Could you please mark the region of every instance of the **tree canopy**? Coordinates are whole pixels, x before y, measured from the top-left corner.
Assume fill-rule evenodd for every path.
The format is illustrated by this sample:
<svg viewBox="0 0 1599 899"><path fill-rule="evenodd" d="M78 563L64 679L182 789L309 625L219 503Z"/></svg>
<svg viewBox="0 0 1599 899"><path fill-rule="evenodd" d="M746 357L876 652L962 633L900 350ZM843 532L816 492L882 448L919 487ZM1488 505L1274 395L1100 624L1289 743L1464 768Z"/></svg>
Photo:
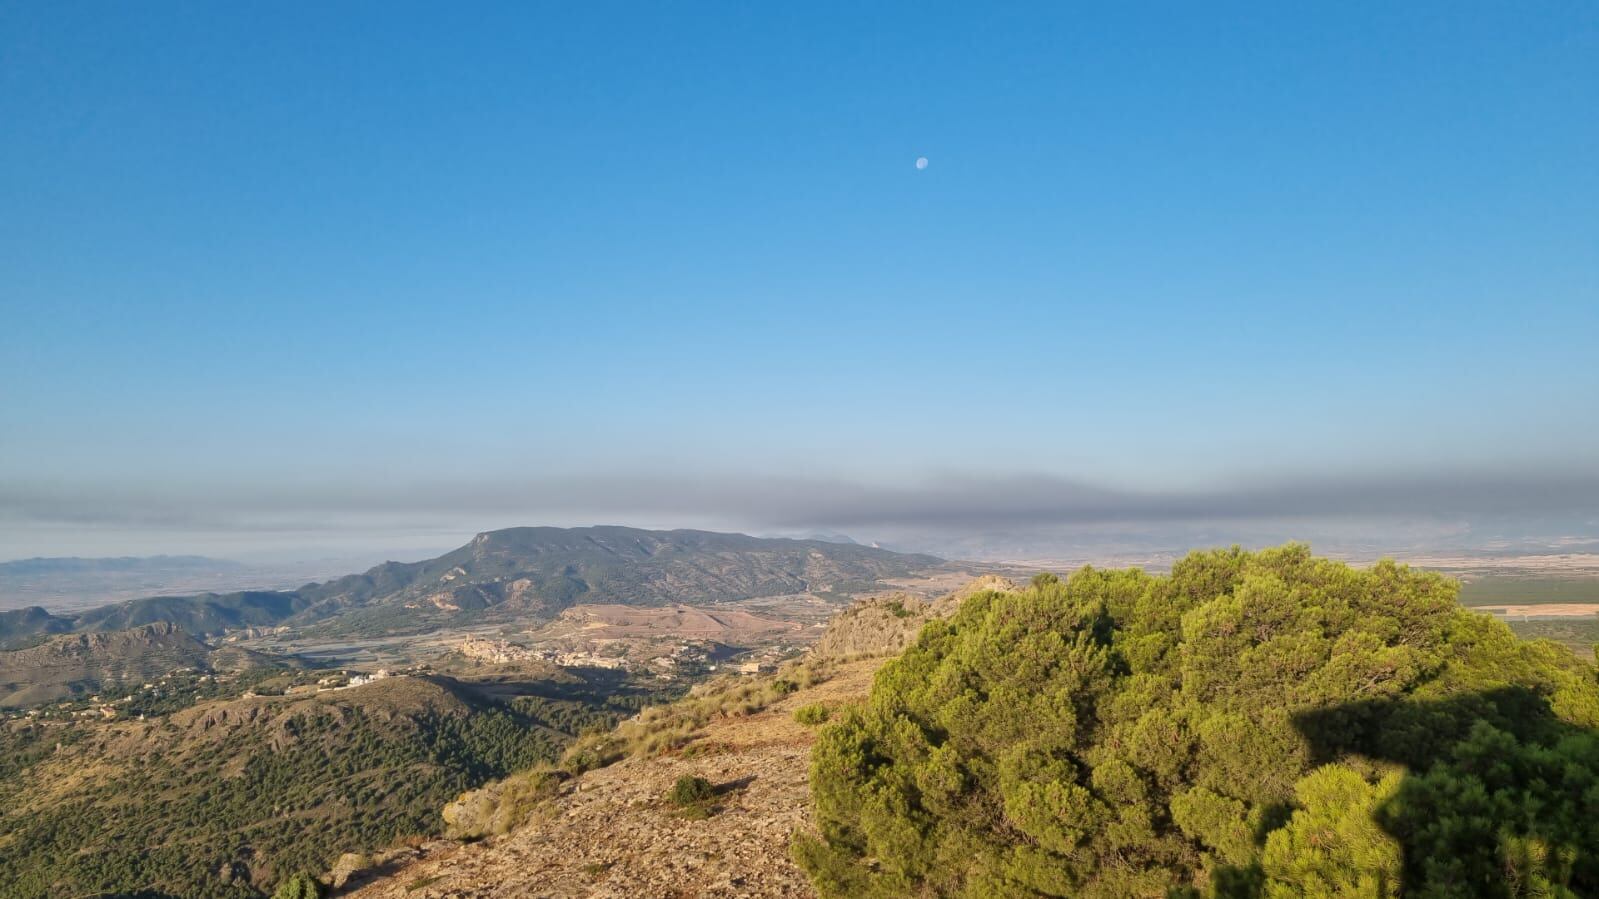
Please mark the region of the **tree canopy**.
<svg viewBox="0 0 1599 899"><path fill-rule="evenodd" d="M1190 554L1166 576L1085 568L1067 579L1037 578L1025 592L974 595L952 618L928 623L913 646L879 673L868 703L824 730L813 753L811 778L819 833L798 839L795 854L825 896L1360 896L1570 896L1599 894L1599 682L1594 667L1553 643L1521 641L1503 624L1459 607L1455 582L1386 561L1363 570L1312 556L1306 546L1290 545L1256 553L1235 549Z"/></svg>

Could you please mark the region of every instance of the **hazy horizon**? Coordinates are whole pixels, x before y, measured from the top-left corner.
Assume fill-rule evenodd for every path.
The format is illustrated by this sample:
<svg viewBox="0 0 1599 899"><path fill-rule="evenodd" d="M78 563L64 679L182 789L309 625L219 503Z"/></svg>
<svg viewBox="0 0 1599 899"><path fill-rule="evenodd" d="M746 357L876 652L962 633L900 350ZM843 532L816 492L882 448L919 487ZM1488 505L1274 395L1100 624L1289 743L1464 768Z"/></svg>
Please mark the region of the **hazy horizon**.
<svg viewBox="0 0 1599 899"><path fill-rule="evenodd" d="M1522 8L1431 3L1384 7L955 8L914 5L660 8L522 5L478 8L9 6L0 13L0 508L0 557L196 554L256 560L435 551L497 526L613 523L768 533L831 530L911 548L1078 553L1310 539L1325 547L1480 548L1599 539L1599 10L1581 3Z"/></svg>

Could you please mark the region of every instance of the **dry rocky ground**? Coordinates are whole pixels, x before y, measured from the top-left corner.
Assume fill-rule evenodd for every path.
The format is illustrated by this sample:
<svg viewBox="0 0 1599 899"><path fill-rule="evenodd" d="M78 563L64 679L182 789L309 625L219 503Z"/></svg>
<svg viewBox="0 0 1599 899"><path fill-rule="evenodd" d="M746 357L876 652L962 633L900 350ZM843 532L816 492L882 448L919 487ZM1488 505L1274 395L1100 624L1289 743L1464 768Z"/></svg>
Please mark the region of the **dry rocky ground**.
<svg viewBox="0 0 1599 899"><path fill-rule="evenodd" d="M339 894L364 899L507 899L511 897L796 897L813 895L805 876L789 858L790 837L808 818L807 759L817 731L793 721L796 708L818 702L833 706L863 700L882 657L839 663L828 680L801 690L751 716L715 719L685 750L662 757L630 760L586 773L563 785L562 794L515 832L475 843L433 842L389 858L374 873L378 878ZM702 820L687 819L663 799L675 780L684 774L704 777L719 789L715 813Z"/></svg>
<svg viewBox="0 0 1599 899"><path fill-rule="evenodd" d="M762 617L740 609L699 608L681 605L663 608L643 608L614 604L582 604L566 610L538 636L546 639L576 634L591 638L654 637L664 635L684 639L714 639L742 646L778 634L803 631L804 626L798 623Z"/></svg>

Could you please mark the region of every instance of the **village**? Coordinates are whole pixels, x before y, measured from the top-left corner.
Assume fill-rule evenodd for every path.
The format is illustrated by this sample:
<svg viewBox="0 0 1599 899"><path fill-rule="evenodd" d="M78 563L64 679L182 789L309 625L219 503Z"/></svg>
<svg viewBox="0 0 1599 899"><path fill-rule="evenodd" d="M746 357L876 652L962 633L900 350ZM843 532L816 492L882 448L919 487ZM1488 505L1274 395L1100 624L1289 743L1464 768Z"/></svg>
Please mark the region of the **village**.
<svg viewBox="0 0 1599 899"><path fill-rule="evenodd" d="M664 682L729 671L751 675L775 671L778 662L802 650L799 644L775 644L748 651L709 640L672 638L564 638L531 647L503 639L472 637L462 641L455 650L462 658L482 664L497 665L538 662L564 667L620 670L639 675L651 675Z"/></svg>

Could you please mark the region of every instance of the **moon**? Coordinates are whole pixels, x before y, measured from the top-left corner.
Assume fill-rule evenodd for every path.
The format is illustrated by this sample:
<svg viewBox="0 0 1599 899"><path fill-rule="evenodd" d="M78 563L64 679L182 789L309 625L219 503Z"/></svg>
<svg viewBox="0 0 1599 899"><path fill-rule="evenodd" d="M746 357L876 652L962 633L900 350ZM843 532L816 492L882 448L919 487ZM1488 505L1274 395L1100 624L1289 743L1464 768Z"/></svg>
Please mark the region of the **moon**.
<svg viewBox="0 0 1599 899"><path fill-rule="evenodd" d="M924 156L916 158L914 165L917 170L924 170L928 167L929 163L928 159Z"/></svg>

